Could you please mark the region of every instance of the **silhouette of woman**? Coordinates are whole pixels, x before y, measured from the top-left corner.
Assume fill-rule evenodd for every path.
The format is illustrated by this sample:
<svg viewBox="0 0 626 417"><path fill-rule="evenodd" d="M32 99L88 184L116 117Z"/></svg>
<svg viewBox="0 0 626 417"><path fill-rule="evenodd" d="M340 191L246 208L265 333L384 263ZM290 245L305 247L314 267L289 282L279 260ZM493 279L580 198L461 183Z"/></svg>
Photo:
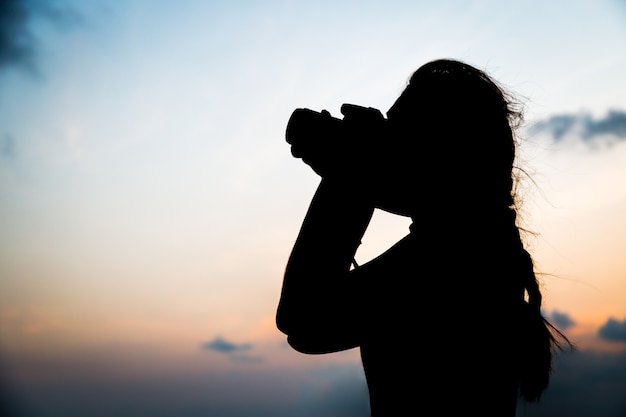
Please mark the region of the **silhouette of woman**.
<svg viewBox="0 0 626 417"><path fill-rule="evenodd" d="M341 122L325 112L316 115L334 128L324 135L319 123L290 120L287 135L293 152L322 176L288 260L276 320L294 350L309 354L329 353L359 347L369 392L372 417L421 414L451 416L473 410L482 416L515 416L518 399L536 403L549 383L553 354L566 338L541 315L541 294L531 257L520 236L516 218L518 201L515 192L518 169L514 167L517 140L514 133L523 116L509 94L483 71L457 60L441 59L427 63L416 70L385 118L377 110L344 104ZM407 235L382 254L359 267L353 259L375 208L413 219Z"/></svg>

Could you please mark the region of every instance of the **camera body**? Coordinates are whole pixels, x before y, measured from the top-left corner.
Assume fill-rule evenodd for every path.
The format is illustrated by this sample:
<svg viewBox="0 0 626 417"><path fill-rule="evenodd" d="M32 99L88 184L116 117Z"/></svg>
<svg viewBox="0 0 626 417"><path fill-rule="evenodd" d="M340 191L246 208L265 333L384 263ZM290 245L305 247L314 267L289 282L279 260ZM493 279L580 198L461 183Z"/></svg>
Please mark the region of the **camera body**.
<svg viewBox="0 0 626 417"><path fill-rule="evenodd" d="M373 141L377 141L384 131L386 120L378 109L370 107L365 107L352 104L342 104L341 111L345 118L341 119L332 116L325 110L319 112L306 108L298 108L294 110L287 124L286 133L286 140L292 147L292 153L294 157L306 159L310 155L327 154L334 151L340 153L356 148L369 146Z"/></svg>

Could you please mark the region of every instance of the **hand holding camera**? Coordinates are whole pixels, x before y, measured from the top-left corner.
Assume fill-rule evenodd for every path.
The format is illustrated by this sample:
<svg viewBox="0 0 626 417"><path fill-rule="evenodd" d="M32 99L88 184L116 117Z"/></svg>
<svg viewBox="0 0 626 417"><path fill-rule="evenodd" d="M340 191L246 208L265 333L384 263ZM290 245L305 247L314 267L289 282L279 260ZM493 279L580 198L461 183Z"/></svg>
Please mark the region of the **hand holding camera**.
<svg viewBox="0 0 626 417"><path fill-rule="evenodd" d="M343 104L341 108L343 119L332 117L328 111L324 110L320 112L304 108L295 109L288 122L286 132L286 140L291 146L292 155L297 158L301 158L306 163L319 175L323 177L350 176L358 175L375 157L386 130L386 120L378 109L350 104Z"/></svg>

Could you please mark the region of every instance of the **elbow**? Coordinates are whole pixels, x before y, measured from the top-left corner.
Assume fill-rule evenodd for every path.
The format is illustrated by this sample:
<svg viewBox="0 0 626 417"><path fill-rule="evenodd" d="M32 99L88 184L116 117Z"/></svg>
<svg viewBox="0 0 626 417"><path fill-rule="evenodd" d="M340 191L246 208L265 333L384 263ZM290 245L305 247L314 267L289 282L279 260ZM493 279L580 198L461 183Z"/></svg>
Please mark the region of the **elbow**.
<svg viewBox="0 0 626 417"><path fill-rule="evenodd" d="M294 300L293 297L286 297L282 296L277 308L275 322L279 331L288 336L292 336L294 334L308 332L310 326L316 322L315 318L313 314L314 309L310 305L306 299L302 299Z"/></svg>
<svg viewBox="0 0 626 417"><path fill-rule="evenodd" d="M286 318L278 312L276 319L276 323L278 330L287 336L287 342L291 348L301 353L309 354L312 353L310 347L309 348L305 342L305 339L298 335L302 333L297 330L298 326L294 325L293 321Z"/></svg>
<svg viewBox="0 0 626 417"><path fill-rule="evenodd" d="M302 317L294 317L293 311L288 315L284 308L279 308L276 315L276 325L279 331L287 336L287 342L291 348L301 353L308 354L316 354L320 352L311 336L317 332L310 328L310 323Z"/></svg>
<svg viewBox="0 0 626 417"><path fill-rule="evenodd" d="M332 353L351 349L359 345L353 341L349 341L349 338L331 336L324 334L292 333L287 336L287 342L293 349L301 353L311 355L318 355Z"/></svg>
<svg viewBox="0 0 626 417"><path fill-rule="evenodd" d="M325 350L321 350L314 344L309 340L305 338L299 337L296 335L287 335L287 341L289 346L300 353L312 355L318 354L329 353Z"/></svg>
<svg viewBox="0 0 626 417"><path fill-rule="evenodd" d="M353 348L359 345L355 335L348 331L344 333L334 326L327 323L324 326L324 320L320 320L310 316L304 315L298 316L294 318L293 315L287 315L279 309L276 318L276 324L278 329L287 336L287 342L291 348L303 354L316 355L336 352Z"/></svg>
<svg viewBox="0 0 626 417"><path fill-rule="evenodd" d="M294 331L294 321L292 315L287 313L285 308L283 304L281 303L278 308L276 314L275 323L278 330L284 334L288 336Z"/></svg>
<svg viewBox="0 0 626 417"><path fill-rule="evenodd" d="M292 327L289 322L281 312L280 308L276 314L276 328L282 333L288 336L291 332Z"/></svg>

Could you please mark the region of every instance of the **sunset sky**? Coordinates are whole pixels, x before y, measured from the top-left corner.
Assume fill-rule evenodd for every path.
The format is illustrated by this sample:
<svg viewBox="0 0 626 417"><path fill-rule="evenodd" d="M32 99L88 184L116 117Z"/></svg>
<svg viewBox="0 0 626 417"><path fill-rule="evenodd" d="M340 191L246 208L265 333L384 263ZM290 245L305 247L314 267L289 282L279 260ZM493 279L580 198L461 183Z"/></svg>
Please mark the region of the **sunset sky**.
<svg viewBox="0 0 626 417"><path fill-rule="evenodd" d="M575 1L312 1L11 0L0 3L0 369L1 407L16 409L16 416L209 416L214 417L367 416L366 390L357 350L322 356L304 356L291 350L273 322L286 260L319 177L291 154L283 133L294 108L328 109L336 117L343 102L388 109L402 90L411 72L435 58L457 58L487 71L525 104L519 163L531 176L522 183L524 226L536 234L527 237L543 282L545 314L569 336L579 349L560 355L553 382L541 404L520 408L520 416L624 417L626 410L626 2L622 0ZM356 260L367 261L408 232L408 220L377 211Z"/></svg>

